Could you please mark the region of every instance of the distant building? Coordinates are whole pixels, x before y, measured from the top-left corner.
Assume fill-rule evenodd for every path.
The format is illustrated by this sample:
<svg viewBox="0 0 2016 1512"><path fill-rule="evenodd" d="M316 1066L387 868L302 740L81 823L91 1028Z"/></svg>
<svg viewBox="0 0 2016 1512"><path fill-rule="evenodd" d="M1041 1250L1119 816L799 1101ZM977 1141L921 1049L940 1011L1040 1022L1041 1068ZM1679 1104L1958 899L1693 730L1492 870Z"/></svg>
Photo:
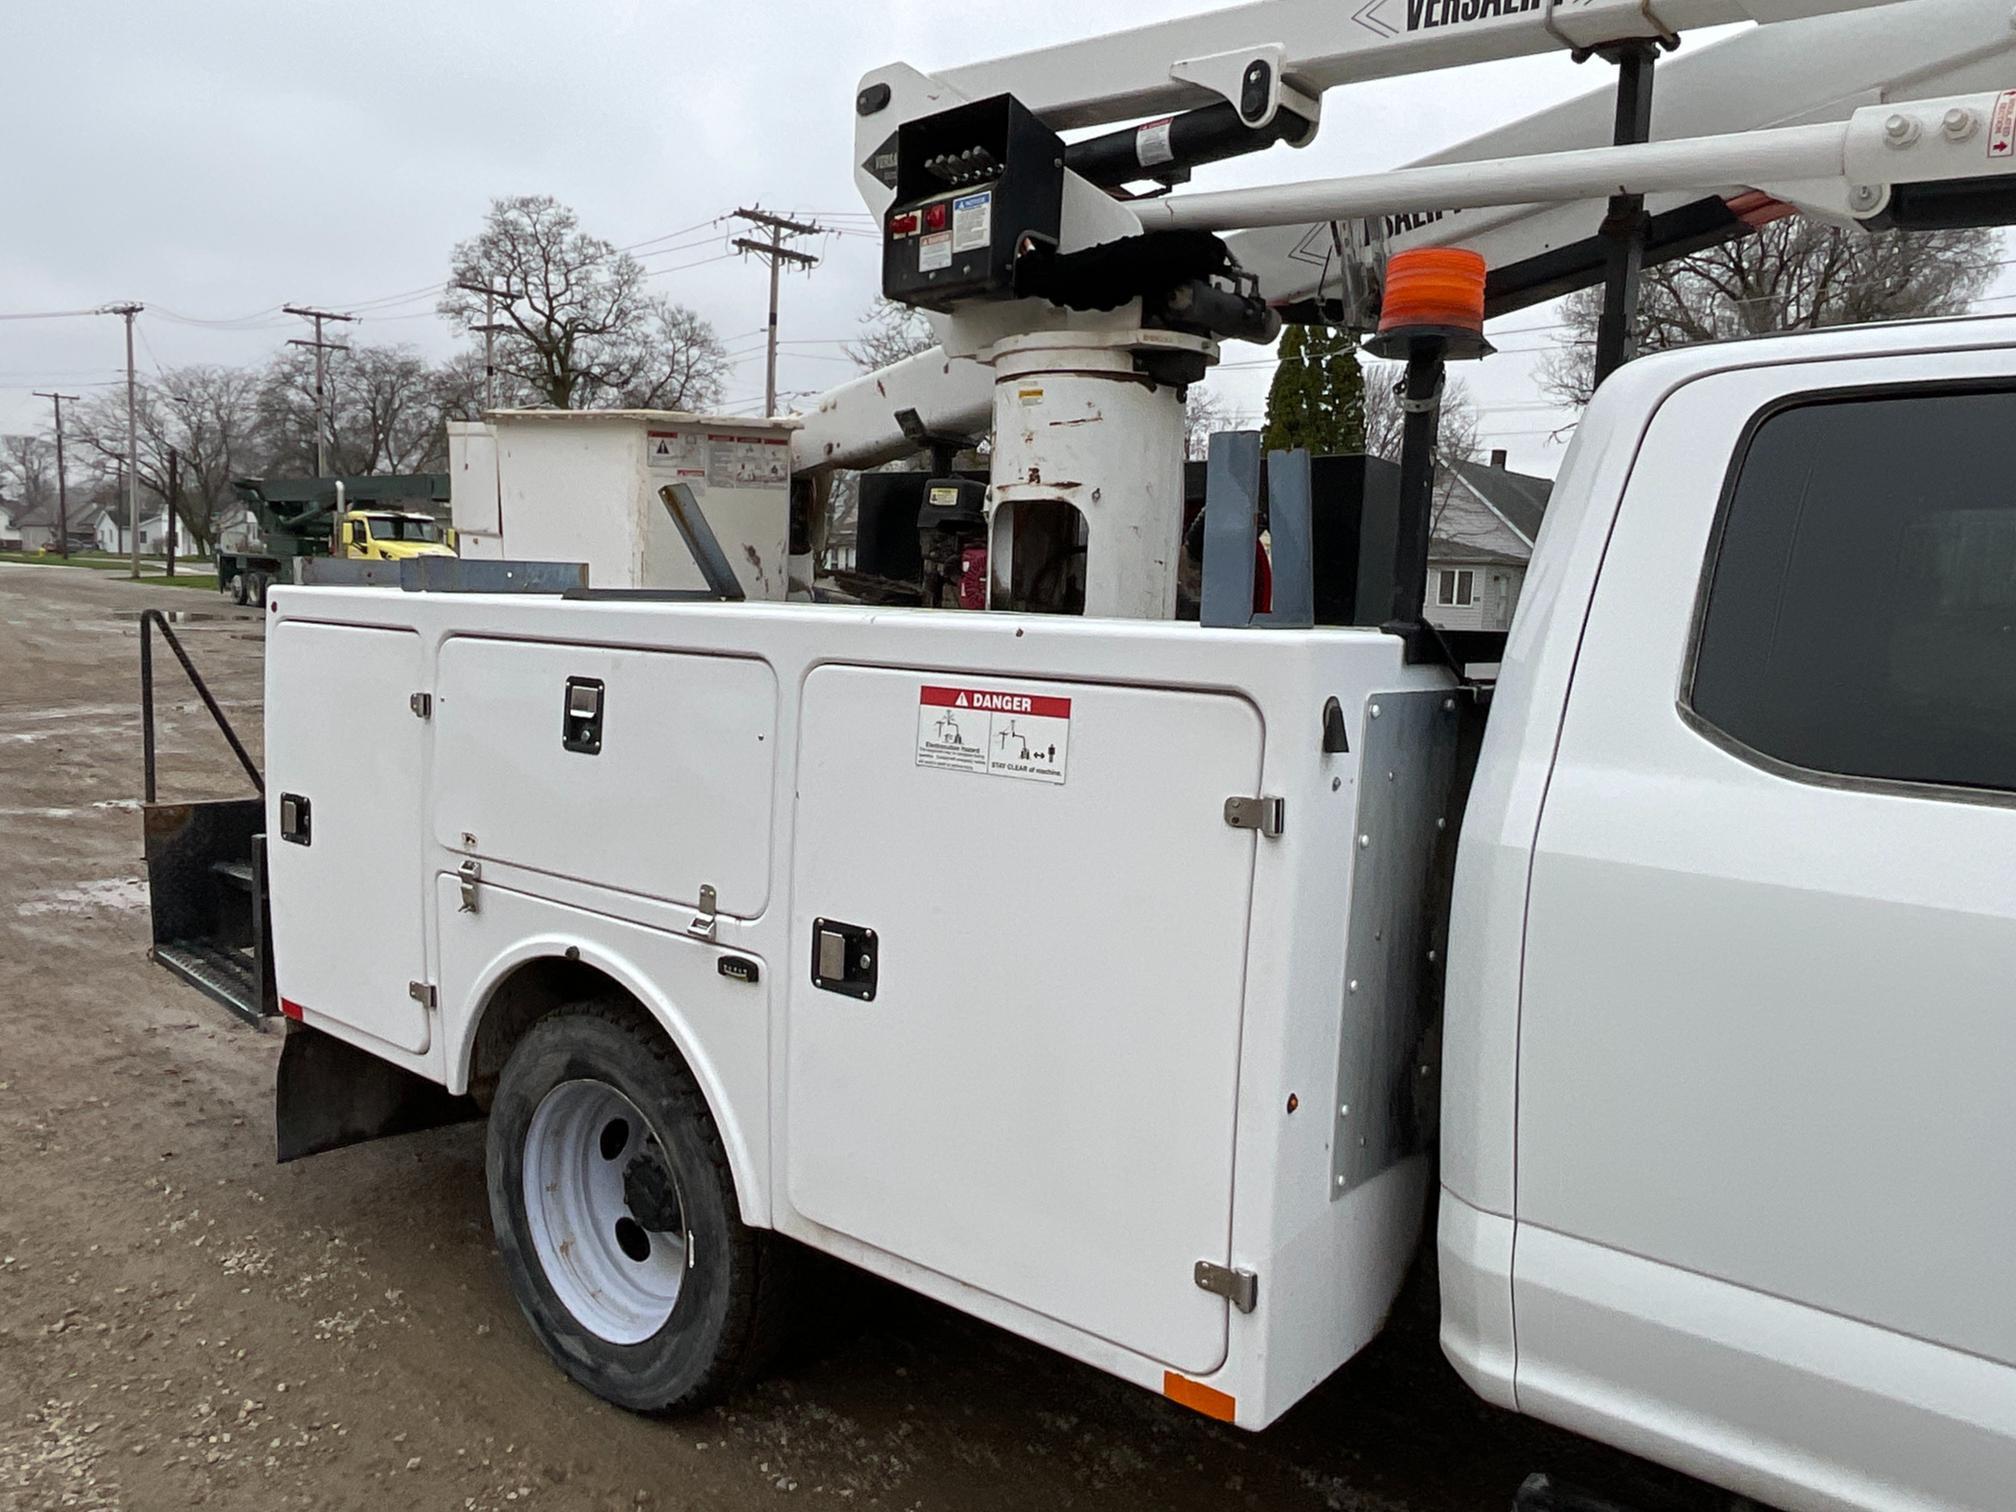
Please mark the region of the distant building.
<svg viewBox="0 0 2016 1512"><path fill-rule="evenodd" d="M1425 610L1430 621L1447 630L1509 630L1523 590L1525 575L1553 487L1549 480L1509 471L1505 451L1496 451L1488 464L1456 463L1438 471Z"/></svg>
<svg viewBox="0 0 2016 1512"><path fill-rule="evenodd" d="M13 529L19 543L18 549L27 552L58 549L58 505L53 501L42 504L15 506ZM88 549L92 543L89 527L80 527L80 509L72 508L67 519L71 550Z"/></svg>
<svg viewBox="0 0 2016 1512"><path fill-rule="evenodd" d="M16 519L23 506L19 503L0 498L0 550L12 551L21 550L20 536Z"/></svg>

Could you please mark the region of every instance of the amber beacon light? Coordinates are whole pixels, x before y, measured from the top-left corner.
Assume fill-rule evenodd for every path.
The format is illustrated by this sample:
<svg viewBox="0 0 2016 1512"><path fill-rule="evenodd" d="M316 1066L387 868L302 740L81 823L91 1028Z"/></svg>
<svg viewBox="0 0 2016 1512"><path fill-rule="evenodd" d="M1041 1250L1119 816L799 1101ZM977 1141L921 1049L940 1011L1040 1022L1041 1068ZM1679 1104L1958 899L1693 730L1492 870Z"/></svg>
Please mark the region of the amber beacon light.
<svg viewBox="0 0 2016 1512"><path fill-rule="evenodd" d="M1441 341L1443 356L1458 360L1489 355L1492 350L1484 336L1487 263L1480 253L1460 248L1431 248L1398 253L1387 265L1378 335L1365 344L1372 355L1397 359L1408 357L1422 342Z"/></svg>

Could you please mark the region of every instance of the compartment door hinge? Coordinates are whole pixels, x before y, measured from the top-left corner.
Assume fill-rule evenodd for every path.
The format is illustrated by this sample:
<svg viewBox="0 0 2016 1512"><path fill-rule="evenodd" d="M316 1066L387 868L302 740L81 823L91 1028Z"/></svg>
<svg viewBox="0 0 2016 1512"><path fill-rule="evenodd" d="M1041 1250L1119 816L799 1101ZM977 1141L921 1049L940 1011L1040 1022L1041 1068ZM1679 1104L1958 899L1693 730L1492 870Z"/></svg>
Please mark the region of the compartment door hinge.
<svg viewBox="0 0 2016 1512"><path fill-rule="evenodd" d="M1231 1268L1207 1261L1198 1261L1194 1269L1194 1282L1199 1289L1225 1299L1241 1314L1251 1314L1257 1306L1258 1275L1252 1270Z"/></svg>
<svg viewBox="0 0 2016 1512"><path fill-rule="evenodd" d="M409 996L424 1009L432 1011L438 1008L438 990L434 984L417 981L409 982Z"/></svg>
<svg viewBox="0 0 2016 1512"><path fill-rule="evenodd" d="M1232 828L1255 831L1267 838L1278 838L1285 830L1285 799L1278 797L1233 797L1227 799L1224 806L1224 822Z"/></svg>
<svg viewBox="0 0 2016 1512"><path fill-rule="evenodd" d="M699 890L699 906L696 914L687 927L687 935L710 943L717 939L719 921L717 889L711 885L703 885Z"/></svg>

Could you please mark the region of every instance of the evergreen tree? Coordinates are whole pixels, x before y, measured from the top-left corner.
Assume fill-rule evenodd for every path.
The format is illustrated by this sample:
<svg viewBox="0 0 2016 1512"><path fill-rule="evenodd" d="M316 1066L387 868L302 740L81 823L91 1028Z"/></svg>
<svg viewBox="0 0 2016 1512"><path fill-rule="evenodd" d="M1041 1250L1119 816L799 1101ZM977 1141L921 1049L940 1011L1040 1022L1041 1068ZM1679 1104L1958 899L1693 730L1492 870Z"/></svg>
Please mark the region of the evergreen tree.
<svg viewBox="0 0 2016 1512"><path fill-rule="evenodd" d="M1364 377L1352 339L1334 326L1290 326L1282 338L1279 365L1270 390L1263 442L1268 450L1308 449L1314 455L1350 454L1364 451L1366 415Z"/></svg>

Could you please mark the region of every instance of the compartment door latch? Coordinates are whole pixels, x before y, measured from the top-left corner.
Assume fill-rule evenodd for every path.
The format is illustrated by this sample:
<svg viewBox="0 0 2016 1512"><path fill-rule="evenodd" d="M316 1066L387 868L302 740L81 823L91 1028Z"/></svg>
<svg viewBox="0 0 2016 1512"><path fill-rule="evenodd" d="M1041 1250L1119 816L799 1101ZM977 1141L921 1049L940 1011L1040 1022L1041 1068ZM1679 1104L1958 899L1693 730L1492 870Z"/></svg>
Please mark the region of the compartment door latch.
<svg viewBox="0 0 2016 1512"><path fill-rule="evenodd" d="M875 1001L879 979L879 941L875 930L822 918L814 920L812 946L812 980L816 988L870 1002Z"/></svg>
<svg viewBox="0 0 2016 1512"><path fill-rule="evenodd" d="M563 748L568 752L596 757L602 751L606 692L605 684L599 680L571 677L566 683L563 713Z"/></svg>
<svg viewBox="0 0 2016 1512"><path fill-rule="evenodd" d="M460 904L459 913L474 914L479 911L479 887L482 876L481 862L473 860L463 861L458 870Z"/></svg>
<svg viewBox="0 0 2016 1512"><path fill-rule="evenodd" d="M1241 1314L1251 1314L1257 1306L1258 1275L1251 1270L1230 1268L1208 1261L1198 1261L1194 1269L1194 1282L1199 1289L1225 1299Z"/></svg>
<svg viewBox="0 0 2016 1512"><path fill-rule="evenodd" d="M1278 838L1285 830L1285 800L1279 797L1231 797L1224 804L1224 822L1232 828L1255 831L1267 838Z"/></svg>

